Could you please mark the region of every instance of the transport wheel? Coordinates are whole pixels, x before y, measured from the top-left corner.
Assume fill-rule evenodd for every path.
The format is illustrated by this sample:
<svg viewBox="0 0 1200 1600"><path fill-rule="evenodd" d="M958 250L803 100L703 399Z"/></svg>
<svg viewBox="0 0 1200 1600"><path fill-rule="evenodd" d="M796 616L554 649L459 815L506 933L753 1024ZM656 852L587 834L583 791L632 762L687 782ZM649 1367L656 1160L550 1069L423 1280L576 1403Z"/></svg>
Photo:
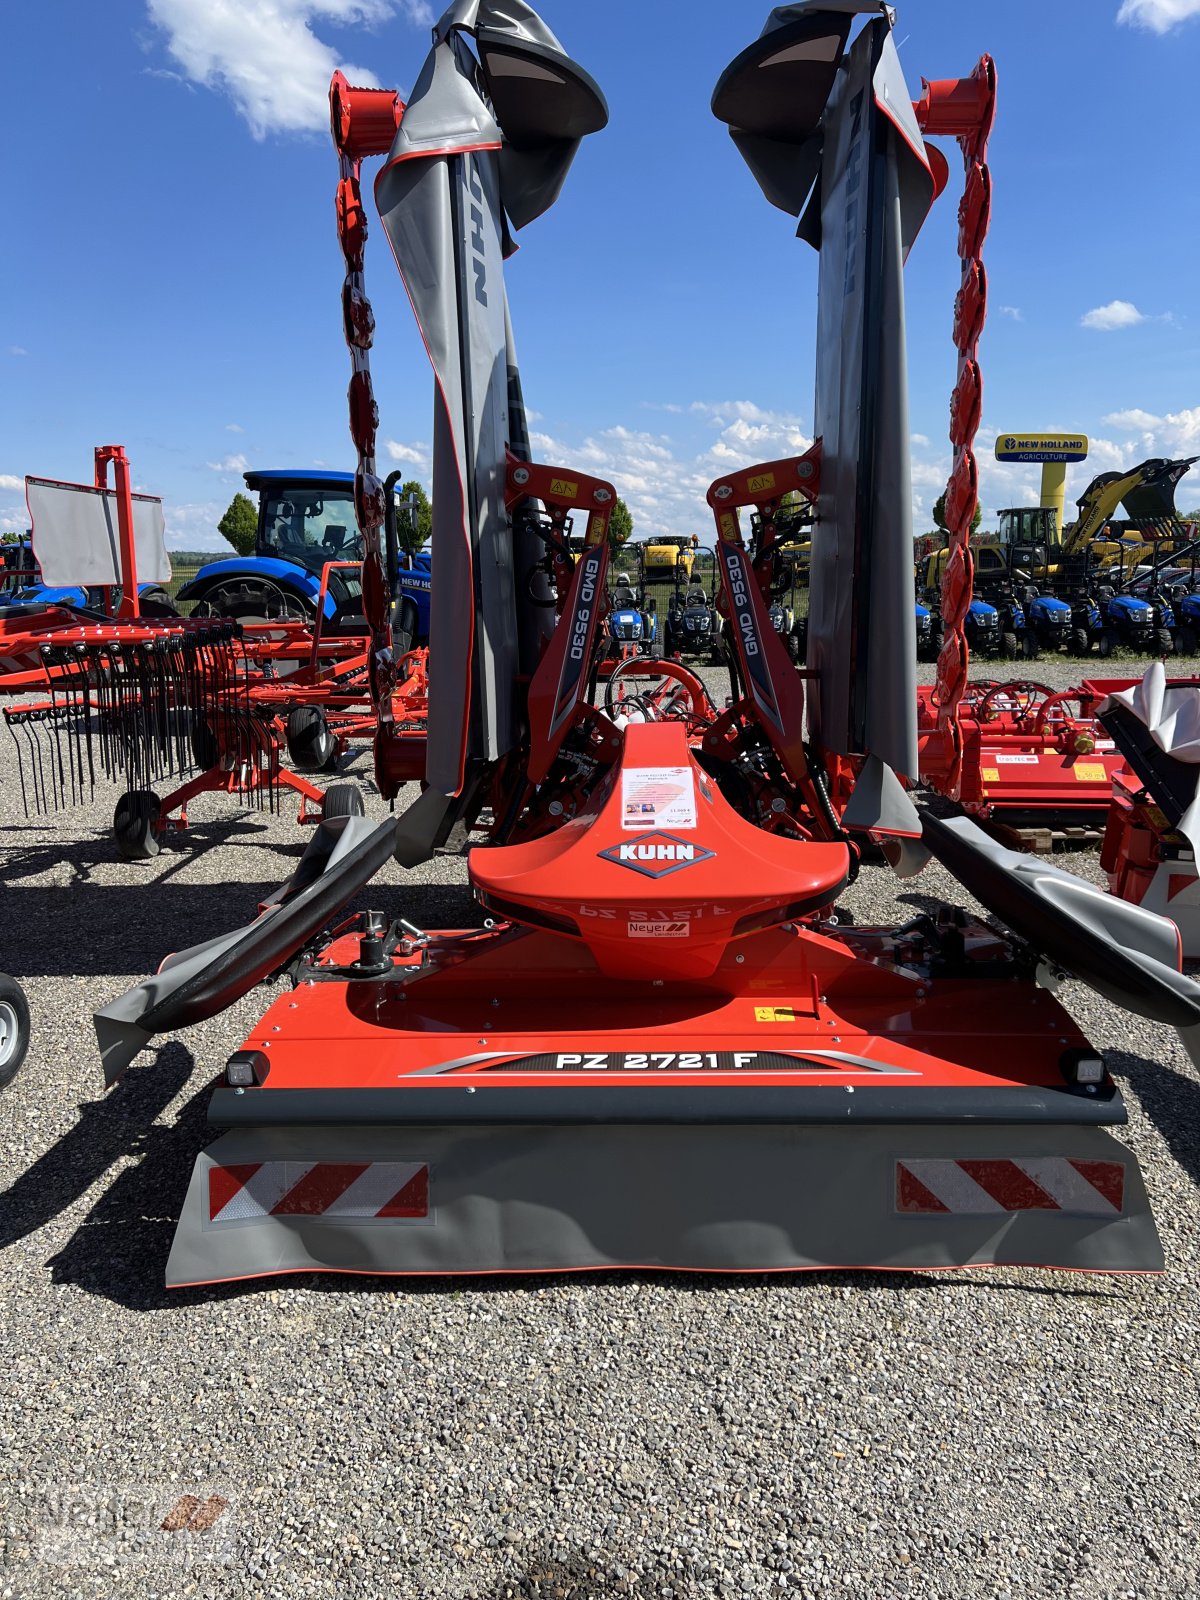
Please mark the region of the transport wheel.
<svg viewBox="0 0 1200 1600"><path fill-rule="evenodd" d="M1071 654L1077 656L1087 656L1090 652L1090 640L1087 630L1078 627L1071 629L1068 640L1068 649Z"/></svg>
<svg viewBox="0 0 1200 1600"><path fill-rule="evenodd" d="M21 986L8 974L0 974L0 1088L7 1086L17 1074L25 1058L30 1038L30 1021L27 1001Z"/></svg>
<svg viewBox="0 0 1200 1600"><path fill-rule="evenodd" d="M1031 629L1026 629L1022 637L1022 646L1024 657L1029 660L1037 660L1040 655L1040 642L1035 632Z"/></svg>
<svg viewBox="0 0 1200 1600"><path fill-rule="evenodd" d="M365 808L361 793L355 784L335 784L326 790L322 813L324 819L328 820L339 817L358 816L365 816Z"/></svg>
<svg viewBox="0 0 1200 1600"><path fill-rule="evenodd" d="M130 791L120 798L114 811L113 832L119 853L125 860L147 860L156 856L160 849L159 821L161 804L158 796L150 791Z"/></svg>
<svg viewBox="0 0 1200 1600"><path fill-rule="evenodd" d="M206 772L219 764L219 751L216 738L209 724L203 717L194 716L190 734L191 751L195 766L201 772Z"/></svg>
<svg viewBox="0 0 1200 1600"><path fill-rule="evenodd" d="M1155 630L1154 654L1158 657L1166 657L1175 653L1175 642L1171 630L1165 627L1161 627Z"/></svg>
<svg viewBox="0 0 1200 1600"><path fill-rule="evenodd" d="M397 657L407 653L412 649L417 636L419 625L419 613L415 602L410 595L403 595L393 603L391 615L394 653Z"/></svg>
<svg viewBox="0 0 1200 1600"><path fill-rule="evenodd" d="M1000 654L1009 661L1017 659L1019 651L1018 638L1016 632L1006 631L1002 636Z"/></svg>
<svg viewBox="0 0 1200 1600"><path fill-rule="evenodd" d="M319 706L303 705L292 708L288 718L286 732L286 742L289 759L297 771L309 773L333 771L337 758L337 741L329 727L324 711Z"/></svg>

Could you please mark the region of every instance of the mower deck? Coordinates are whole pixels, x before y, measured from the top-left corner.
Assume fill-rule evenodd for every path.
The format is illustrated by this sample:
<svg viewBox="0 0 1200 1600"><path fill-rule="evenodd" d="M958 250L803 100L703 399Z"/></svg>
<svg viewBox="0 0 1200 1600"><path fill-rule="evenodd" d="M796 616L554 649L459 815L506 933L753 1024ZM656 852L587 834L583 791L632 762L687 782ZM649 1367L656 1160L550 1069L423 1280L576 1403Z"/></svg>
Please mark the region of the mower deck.
<svg viewBox="0 0 1200 1600"><path fill-rule="evenodd" d="M1093 1051L1055 1000L1031 984L939 979L934 987L891 964L902 953L885 930L851 930L837 939L789 927L738 940L709 981L670 988L604 979L580 943L516 927L446 934L395 953L379 976L361 973L359 935L337 939L251 1033L228 1074L260 1081L214 1092L209 1121L232 1129L198 1158L166 1274L172 1286L312 1269L376 1273L472 1273L640 1267L756 1271L828 1267L941 1268L995 1264L1040 1264L1096 1270L1159 1270L1163 1260L1136 1163L1103 1129L1126 1119L1112 1080L1085 1087L1069 1083L1063 1065ZM966 938L983 970L998 941L982 926ZM980 1012L999 1013L980 1031Z"/></svg>

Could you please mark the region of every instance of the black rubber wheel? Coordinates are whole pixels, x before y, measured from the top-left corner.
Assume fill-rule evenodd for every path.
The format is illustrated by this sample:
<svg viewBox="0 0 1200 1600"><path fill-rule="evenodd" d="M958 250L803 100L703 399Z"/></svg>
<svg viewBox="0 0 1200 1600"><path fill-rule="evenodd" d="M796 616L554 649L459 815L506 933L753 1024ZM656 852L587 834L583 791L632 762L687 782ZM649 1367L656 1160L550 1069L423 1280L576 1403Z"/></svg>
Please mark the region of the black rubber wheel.
<svg viewBox="0 0 1200 1600"><path fill-rule="evenodd" d="M1117 639L1114 631L1106 627L1101 633L1099 641L1099 653L1102 658L1108 658L1116 647Z"/></svg>
<svg viewBox="0 0 1200 1600"><path fill-rule="evenodd" d="M365 816L365 807L360 790L354 784L335 784L326 790L322 813L324 819L329 820L339 817L358 816Z"/></svg>
<svg viewBox="0 0 1200 1600"><path fill-rule="evenodd" d="M651 659L663 659L664 647L661 638L656 637L649 640L648 650L648 654Z"/></svg>
<svg viewBox="0 0 1200 1600"><path fill-rule="evenodd" d="M26 1056L30 1037L30 1019L27 1001L21 986L9 975L0 973L0 1088L7 1086L17 1074Z"/></svg>
<svg viewBox="0 0 1200 1600"><path fill-rule="evenodd" d="M158 828L161 805L159 797L150 791L130 791L120 798L114 811L113 832L119 853L126 860L150 860L159 853L161 843Z"/></svg>
<svg viewBox="0 0 1200 1600"><path fill-rule="evenodd" d="M209 724L203 717L194 716L190 734L190 742L193 761L199 772L207 772L219 764L220 757L216 738Z"/></svg>
<svg viewBox="0 0 1200 1600"><path fill-rule="evenodd" d="M1022 636L1022 648L1025 659L1030 660L1037 660L1040 655L1040 642L1033 629L1027 627Z"/></svg>
<svg viewBox="0 0 1200 1600"><path fill-rule="evenodd" d="M168 592L160 587L140 594L138 602L140 614L145 617L155 619L177 618L180 614Z"/></svg>
<svg viewBox="0 0 1200 1600"><path fill-rule="evenodd" d="M1091 645L1089 635L1086 629L1080 627L1076 627L1070 630L1068 641L1068 648L1070 653L1075 656L1087 656L1090 652Z"/></svg>
<svg viewBox="0 0 1200 1600"><path fill-rule="evenodd" d="M1005 631L1002 635L1000 653L1006 660L1016 660L1019 653L1019 645L1017 633L1010 631Z"/></svg>
<svg viewBox="0 0 1200 1600"><path fill-rule="evenodd" d="M398 657L409 652L416 641L419 624L419 614L415 601L408 595L401 595L392 606L391 621L394 654Z"/></svg>
<svg viewBox="0 0 1200 1600"><path fill-rule="evenodd" d="M319 706L304 705L293 708L289 715L286 730L286 741L289 758L294 768L299 772L312 773L332 771L337 763L337 741L329 727L324 711Z"/></svg>
<svg viewBox="0 0 1200 1600"><path fill-rule="evenodd" d="M1154 654L1158 657L1165 657L1175 654L1175 641L1171 630L1165 627L1159 627L1155 632Z"/></svg>
<svg viewBox="0 0 1200 1600"><path fill-rule="evenodd" d="M1198 637L1195 628L1186 626L1180 630L1179 641L1179 649L1181 654L1188 656L1193 656L1197 653Z"/></svg>

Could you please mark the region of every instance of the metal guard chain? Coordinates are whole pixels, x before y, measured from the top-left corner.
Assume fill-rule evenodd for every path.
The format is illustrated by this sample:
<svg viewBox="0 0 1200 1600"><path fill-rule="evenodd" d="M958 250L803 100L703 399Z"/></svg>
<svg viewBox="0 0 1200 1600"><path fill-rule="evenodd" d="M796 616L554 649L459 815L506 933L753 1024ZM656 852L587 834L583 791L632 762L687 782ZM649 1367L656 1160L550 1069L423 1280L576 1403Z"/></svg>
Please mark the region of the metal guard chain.
<svg viewBox="0 0 1200 1600"><path fill-rule="evenodd" d="M971 76L980 93L981 113L975 128L957 135L965 166L965 184L959 207L958 252L962 267L961 286L956 297L952 338L958 353L956 384L951 397L949 436L955 456L944 503L949 548L941 588L941 613L945 632L938 660L935 696L939 728L951 744L947 794L956 799L960 791L964 742L957 712L968 683L969 650L964 627L973 595L973 559L970 547L970 529L978 504L978 472L974 444L982 413L983 382L977 347L987 316L987 285L982 253L990 221L991 179L986 153L995 102L995 67L990 57L984 56Z"/></svg>

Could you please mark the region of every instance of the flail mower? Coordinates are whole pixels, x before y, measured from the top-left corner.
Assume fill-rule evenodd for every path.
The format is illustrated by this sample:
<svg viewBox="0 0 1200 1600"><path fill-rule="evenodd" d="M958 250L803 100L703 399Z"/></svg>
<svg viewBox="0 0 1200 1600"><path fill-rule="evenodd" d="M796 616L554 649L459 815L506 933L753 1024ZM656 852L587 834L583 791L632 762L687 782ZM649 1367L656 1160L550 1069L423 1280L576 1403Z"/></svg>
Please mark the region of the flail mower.
<svg viewBox="0 0 1200 1600"><path fill-rule="evenodd" d="M969 78L927 85L914 105L899 66L888 5L815 3L783 6L721 76L712 103L769 200L794 217L819 259L815 448L710 487L734 692L727 708L661 687L643 695L640 720L595 704L612 486L531 462L504 287L509 238L554 203L579 143L607 122L602 94L523 0L460 0L443 15L409 101L333 81L351 390L377 780L387 798L401 783L392 700L396 672L382 565L360 164L385 153L374 196L436 373L432 631L423 791L395 822L323 822L296 872L253 923L184 953L96 1016L106 1075L116 1080L153 1036L213 1015L269 974L294 979L224 1065L208 1116L224 1133L198 1156L166 1272L172 1286L312 1269L367 1273L526 1272L628 1266L741 1272L820 1267L935 1268L1018 1262L1097 1270L1158 1270L1163 1258L1135 1156L1111 1135L1126 1111L1102 1058L1045 985L1067 970L1136 1013L1191 1031L1200 1020L1200 988L1179 973L1177 933L1167 921L994 844L971 821L918 814L898 777L918 770L902 264L949 171L928 135L957 137L965 162L953 475L946 504L957 565L975 505L973 456L995 71L986 56ZM896 927L846 927L833 914L870 838L908 871L933 854L994 916L987 922L946 904ZM463 849L484 924L428 931L384 908L335 920L386 860L417 861ZM799 674L769 619L771 526L797 493L816 507L806 670ZM522 582L567 504L588 515L582 553L555 560L562 611L526 603ZM962 588L947 599L941 713L951 724L964 666ZM832 804L829 772L853 760L859 773L844 810ZM740 517L749 507L765 532L747 548ZM634 663L666 678L673 663Z"/></svg>

